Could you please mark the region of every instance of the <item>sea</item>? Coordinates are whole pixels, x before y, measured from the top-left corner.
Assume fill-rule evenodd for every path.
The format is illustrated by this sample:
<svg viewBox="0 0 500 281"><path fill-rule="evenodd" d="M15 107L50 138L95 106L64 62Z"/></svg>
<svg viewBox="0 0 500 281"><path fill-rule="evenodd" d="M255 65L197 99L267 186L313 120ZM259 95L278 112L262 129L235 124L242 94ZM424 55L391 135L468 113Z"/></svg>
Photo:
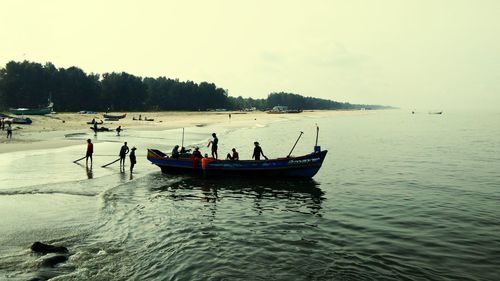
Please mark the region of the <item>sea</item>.
<svg viewBox="0 0 500 281"><path fill-rule="evenodd" d="M312 153L316 138L316 126L320 127L318 143L328 153L320 171L313 179L304 180L281 178L208 178L197 176L163 174L145 158L148 147L169 152L175 144L182 144L182 129L160 131L124 130L121 136L102 132L96 137L86 132L61 134L60 138L80 139L82 144L45 150L22 151L0 154L0 280L354 280L500 280L500 111L446 111L441 115L401 110L367 111L343 112L326 117L284 116L275 121L255 120L239 123L237 113L224 124L184 128L184 143L186 147L200 146L203 153L208 152L207 144L213 132L218 134L220 159L235 147L243 159L250 159L254 141L259 141L265 154L270 158L287 156L302 131L303 133L291 155ZM36 241L68 247L68 261L48 267L43 261L55 254L41 255L30 252L30 245ZM123 141L137 148L138 163L132 174L127 168L121 172L117 162L105 168L101 166L116 159ZM92 169L87 169L84 160L74 164L85 153L87 137L94 141L94 161Z"/></svg>

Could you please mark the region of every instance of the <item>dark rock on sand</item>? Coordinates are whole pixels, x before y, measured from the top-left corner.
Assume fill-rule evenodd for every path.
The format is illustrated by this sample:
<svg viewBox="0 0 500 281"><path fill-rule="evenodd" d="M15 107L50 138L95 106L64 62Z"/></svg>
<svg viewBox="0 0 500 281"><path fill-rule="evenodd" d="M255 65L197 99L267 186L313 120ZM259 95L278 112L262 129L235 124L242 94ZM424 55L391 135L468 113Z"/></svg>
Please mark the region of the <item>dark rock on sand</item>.
<svg viewBox="0 0 500 281"><path fill-rule="evenodd" d="M60 246L56 246L42 243L37 241L31 246L31 250L34 252L45 254L50 253L68 253L68 249L66 247Z"/></svg>

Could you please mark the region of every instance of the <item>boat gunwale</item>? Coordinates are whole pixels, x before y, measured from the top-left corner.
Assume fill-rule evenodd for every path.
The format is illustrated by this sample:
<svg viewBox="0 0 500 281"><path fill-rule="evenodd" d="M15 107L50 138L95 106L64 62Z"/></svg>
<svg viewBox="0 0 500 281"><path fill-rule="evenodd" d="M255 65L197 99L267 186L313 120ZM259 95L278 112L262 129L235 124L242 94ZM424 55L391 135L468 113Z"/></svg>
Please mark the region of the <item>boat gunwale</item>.
<svg viewBox="0 0 500 281"><path fill-rule="evenodd" d="M281 162L298 159L306 158L310 158L316 154L328 153L328 150L324 150L318 153L313 153L300 156L290 157L277 158L264 160L250 160L252 159L244 160L240 160L220 159L208 158L211 159L210 164L213 164L217 162L222 163L253 163L276 162ZM150 158L153 159L162 160L166 160L174 162L179 161L188 162L192 162L196 159L188 158L179 158L177 159L169 157L163 157L168 155L156 149L151 149L147 148L148 152L147 158L150 159L149 151L159 158ZM155 151L161 152L164 156L157 153ZM197 158L201 163L202 158Z"/></svg>

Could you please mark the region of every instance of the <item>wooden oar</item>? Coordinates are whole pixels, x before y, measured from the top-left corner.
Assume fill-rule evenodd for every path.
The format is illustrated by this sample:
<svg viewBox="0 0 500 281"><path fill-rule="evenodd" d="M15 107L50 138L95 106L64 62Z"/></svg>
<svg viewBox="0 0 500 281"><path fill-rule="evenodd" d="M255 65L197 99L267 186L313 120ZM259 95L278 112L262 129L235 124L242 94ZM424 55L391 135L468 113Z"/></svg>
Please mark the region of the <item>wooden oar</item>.
<svg viewBox="0 0 500 281"><path fill-rule="evenodd" d="M86 156L83 157L74 161L73 162L73 163L77 163L77 162L86 158Z"/></svg>
<svg viewBox="0 0 500 281"><path fill-rule="evenodd" d="M121 159L119 158L105 165L104 165L100 167L104 168L114 163L119 161Z"/></svg>

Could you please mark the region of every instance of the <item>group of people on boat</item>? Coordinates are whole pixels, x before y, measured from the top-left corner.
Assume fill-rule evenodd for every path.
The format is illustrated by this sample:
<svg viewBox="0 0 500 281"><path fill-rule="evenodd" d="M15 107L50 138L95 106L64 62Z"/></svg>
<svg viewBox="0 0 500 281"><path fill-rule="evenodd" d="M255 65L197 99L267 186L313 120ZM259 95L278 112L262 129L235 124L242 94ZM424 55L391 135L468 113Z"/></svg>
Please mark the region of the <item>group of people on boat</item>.
<svg viewBox="0 0 500 281"><path fill-rule="evenodd" d="M184 147L180 147L179 145L175 145L173 149L172 148L171 158L177 159L182 158L190 158L188 157L197 158L208 158L208 154L206 152L203 156L198 146L195 146L193 151L191 153L191 149L187 149ZM211 147L211 155L213 159L218 159L218 150L219 140L216 133L212 133L212 138L207 145L207 147ZM266 160L268 160L268 157L264 155L262 148L260 146L259 142L255 141L254 144L254 148L253 152L252 159L261 160L261 156ZM230 153L226 154L226 160L240 160L239 154L235 148L232 148Z"/></svg>

